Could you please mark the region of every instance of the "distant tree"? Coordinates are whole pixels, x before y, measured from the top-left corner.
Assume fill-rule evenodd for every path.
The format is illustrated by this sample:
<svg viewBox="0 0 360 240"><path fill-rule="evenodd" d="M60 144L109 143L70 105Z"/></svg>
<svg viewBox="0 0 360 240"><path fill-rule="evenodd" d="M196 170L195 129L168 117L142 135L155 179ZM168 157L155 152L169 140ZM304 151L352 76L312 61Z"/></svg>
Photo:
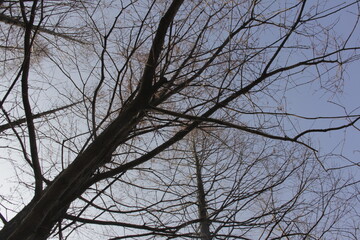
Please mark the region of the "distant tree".
<svg viewBox="0 0 360 240"><path fill-rule="evenodd" d="M71 239L157 239L162 238L197 239L357 239L359 224L356 211L358 182L346 170L358 167L356 160L338 156L339 164L332 165L318 153L320 146L313 143L317 133L345 130L355 132L360 115L353 112L341 115L325 116L305 116L287 111L293 89L301 91L303 85L312 84L317 90L338 95L343 85L345 66L358 59L359 42L355 42L358 19L354 18L350 32L340 37L333 28L339 18L350 13L359 16L358 1L354 0L335 4L331 1L184 1L180 0L166 1L52 1L0 1L0 48L2 52L1 73L4 80L0 85L1 103L0 143L2 160L12 177L7 184L11 184L13 191L0 194L0 216L4 227L0 231L0 239L12 240Z"/></svg>
<svg viewBox="0 0 360 240"><path fill-rule="evenodd" d="M301 239L320 239L324 236L341 236L336 228L341 226L337 221L343 217L345 208L340 199L334 199L343 186L339 184L341 179L325 172L307 148L293 146L290 152L285 145L279 146L260 138L244 135L235 135L232 130L220 131L205 129L192 132L183 143L174 146L166 157L161 154L157 159L141 168L133 170L137 173L127 175L118 182L114 183L99 196L102 202L107 202L107 207L116 202L109 213L101 212L101 218L93 219L69 217L73 220L77 219L81 223L87 223L111 226L122 226L135 232L115 239L134 237L154 238L203 239ZM99 211L103 203L94 200L91 212ZM118 193L116 189L125 189L127 198L120 201L124 195L123 191Z"/></svg>

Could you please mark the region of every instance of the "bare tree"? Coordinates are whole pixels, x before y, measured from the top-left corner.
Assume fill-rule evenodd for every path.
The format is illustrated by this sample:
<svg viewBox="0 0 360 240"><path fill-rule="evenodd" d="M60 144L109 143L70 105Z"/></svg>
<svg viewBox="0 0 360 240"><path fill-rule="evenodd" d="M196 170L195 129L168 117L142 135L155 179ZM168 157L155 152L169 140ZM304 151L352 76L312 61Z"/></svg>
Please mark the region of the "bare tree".
<svg viewBox="0 0 360 240"><path fill-rule="evenodd" d="M8 157L4 157L14 172L16 192L1 197L3 227L0 233L0 239L67 239L75 235L95 237L98 232L101 239L142 238L262 239L299 238L318 239L323 237L356 239L359 222L354 221L350 228L342 228L339 222L351 219L350 203L357 204L354 192L358 182L349 175L343 175L342 168L353 169L359 165L354 159L347 159L345 164L329 165L312 140L317 134L346 130L356 131L360 115L355 112L348 113L346 107L343 115L323 116L305 116L287 111L286 101L293 89L301 90L303 85L311 84L324 93L338 94L343 86L345 66L358 58L359 43L354 40L358 19L354 17L353 26L346 36L339 37L334 29L338 17L351 10L358 16L358 1L354 0L335 5L329 1L189 1L28 1L1 1L0 25L3 33L1 48L5 56L2 61L4 81L1 86L2 134L2 148L6 146Z"/></svg>
<svg viewBox="0 0 360 240"><path fill-rule="evenodd" d="M327 236L336 237L342 236L341 226L347 200L334 199L344 188L339 177L323 171L309 149L302 147L292 147L291 151L286 151L287 145L279 146L266 140L245 135L237 136L231 130L221 131L207 128L205 132L198 130L188 138L187 144L176 145L170 152L172 161L168 162L168 158L160 155L156 162L134 170L136 172L147 172L147 174L125 174L119 182L113 183L105 192L99 193L99 198L108 203L119 202L118 206L111 209L111 218L104 213L96 219L69 217L83 223L122 226L130 232L136 228L136 234L113 238L120 239L131 237L143 238L217 239L301 239L305 237L311 239L320 239ZM115 189L125 189L128 194L127 200L119 200L124 193L117 194ZM102 203L95 201L91 203L94 211L101 209ZM131 222L136 224L126 224L127 220ZM328 186L330 178L333 183Z"/></svg>

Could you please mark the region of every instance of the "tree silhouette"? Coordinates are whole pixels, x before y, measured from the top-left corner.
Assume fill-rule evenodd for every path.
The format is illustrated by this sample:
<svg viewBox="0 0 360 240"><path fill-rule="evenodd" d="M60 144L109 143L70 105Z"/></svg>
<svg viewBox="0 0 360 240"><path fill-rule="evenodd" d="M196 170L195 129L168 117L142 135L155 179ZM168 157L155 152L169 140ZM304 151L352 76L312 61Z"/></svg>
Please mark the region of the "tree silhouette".
<svg viewBox="0 0 360 240"><path fill-rule="evenodd" d="M313 85L315 89L324 93L338 94L343 86L345 67L357 59L358 44L355 40L357 21L355 17L348 35L340 37L334 29L339 17L357 8L359 3L354 0L335 5L329 1L169 1L1 1L0 24L3 35L1 41L3 82L1 86L1 148L8 151L1 154L13 176L12 185L17 191L1 194L1 217L3 224L0 239L66 239L77 238L122 239L126 238L147 239L286 239L357 238L358 221L350 222L355 216L357 180L341 169L354 169L358 164L354 159L347 159L350 165L344 166L345 156L339 156L340 163L333 165L319 151L320 147L313 142L317 134L339 131L356 131L360 115L347 112L330 116L305 116L287 111L287 103L293 90L303 91L303 86Z"/></svg>

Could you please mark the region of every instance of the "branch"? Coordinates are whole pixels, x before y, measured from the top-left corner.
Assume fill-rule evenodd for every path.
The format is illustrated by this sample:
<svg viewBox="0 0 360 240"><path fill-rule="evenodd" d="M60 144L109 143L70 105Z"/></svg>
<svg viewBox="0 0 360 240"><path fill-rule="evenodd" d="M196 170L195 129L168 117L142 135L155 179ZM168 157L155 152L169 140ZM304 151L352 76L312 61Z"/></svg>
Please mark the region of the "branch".
<svg viewBox="0 0 360 240"><path fill-rule="evenodd" d="M33 115L33 119L41 118L42 117L55 113L59 111L64 110L71 107L76 105L82 101L80 101L75 103L74 103L57 108L43 112L39 113ZM26 118L21 118L5 124L1 125L0 126L0 133L13 127L18 126L24 123L26 123Z"/></svg>
<svg viewBox="0 0 360 240"><path fill-rule="evenodd" d="M168 230L172 228L160 228L152 227L144 225L140 225L122 222L116 221L106 221L91 219L80 218L80 217L69 215L68 214L64 217L67 219L78 222L91 224L102 225L109 225L126 227L136 229L148 230L149 231L167 233L173 233L176 231L172 230ZM176 229L176 227L173 227L173 229Z"/></svg>
<svg viewBox="0 0 360 240"><path fill-rule="evenodd" d="M298 25L301 21L301 18L305 7L306 1L307 0L303 0L302 3L302 5L298 16L297 19L294 23L290 30L286 35L284 39L279 46L274 54L265 67L263 71L263 74L267 74L267 72L271 65L279 54L283 48L285 44L295 30Z"/></svg>
<svg viewBox="0 0 360 240"><path fill-rule="evenodd" d="M161 109L162 108L153 107L153 109L159 112L164 113L169 115L187 119L192 120L204 122L210 122L229 127L233 128L250 133L258 135L264 137L272 139L286 141L295 142L303 145L309 148L314 151L317 151L308 145L302 142L297 141L297 138L292 138L285 136L280 136L274 135L258 130L244 126L242 126L221 120L207 117L206 118L202 117L199 117L181 113L174 112L169 110Z"/></svg>
<svg viewBox="0 0 360 240"><path fill-rule="evenodd" d="M53 30L48 29L43 27L38 26L37 29L38 32L45 33L54 36L60 37L64 39L76 42L82 44L90 44L87 42L85 42L69 36L63 33L56 32ZM0 22L3 22L7 24L11 24L19 27L26 28L26 24L20 20L16 18L9 16L5 15L4 13L0 13Z"/></svg>
<svg viewBox="0 0 360 240"><path fill-rule="evenodd" d="M35 182L35 193L34 198L39 198L43 189L42 175L41 168L39 161L37 146L36 133L33 120L33 116L30 103L28 90L29 88L28 80L29 80L30 65L31 55L31 49L35 35L35 33L32 37L33 24L35 19L35 15L36 11L37 1L35 0L32 5L29 19L27 19L25 11L25 7L23 1L20 1L22 16L23 14L23 19L26 24L25 26L24 43L24 58L22 66L21 86L21 90L22 98L26 119L27 126L29 135L29 140L31 156L33 167Z"/></svg>
<svg viewBox="0 0 360 240"><path fill-rule="evenodd" d="M315 132L327 132L331 131L340 130L354 125L360 118L360 116L353 121L348 124L347 124L340 126L331 128L321 129L310 129L303 132L299 134L293 138L295 141L302 136L308 133Z"/></svg>
<svg viewBox="0 0 360 240"><path fill-rule="evenodd" d="M153 41L145 67L144 72L140 80L140 86L138 96L142 97L140 98L140 104L147 103L150 99L153 92L152 83L159 57L163 47L167 31L177 12L184 0L174 0L165 15L161 18L155 37Z"/></svg>
<svg viewBox="0 0 360 240"><path fill-rule="evenodd" d="M5 217L0 213L0 218L2 221L5 226L7 223L8 223Z"/></svg>

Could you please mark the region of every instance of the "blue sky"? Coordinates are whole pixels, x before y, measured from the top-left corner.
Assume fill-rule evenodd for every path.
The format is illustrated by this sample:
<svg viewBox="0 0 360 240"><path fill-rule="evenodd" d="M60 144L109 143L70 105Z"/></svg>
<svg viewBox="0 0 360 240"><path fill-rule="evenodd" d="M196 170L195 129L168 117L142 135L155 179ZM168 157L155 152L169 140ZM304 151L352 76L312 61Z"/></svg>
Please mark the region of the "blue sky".
<svg viewBox="0 0 360 240"><path fill-rule="evenodd" d="M309 117L313 117L324 116L328 117L333 116L356 115L360 115L360 91L360 64L358 60L346 66L344 77L344 82L340 86L341 91L334 94L321 89L316 81L288 93L289 99L289 112ZM321 146L320 150L320 154L330 152L341 154L356 162L360 162L360 132L355 127L350 127L346 129L333 132L312 134L312 139L315 144ZM349 14L343 14L331 20L339 21L332 30L341 37L347 36L352 31L358 16L349 12ZM348 121L340 120L318 120L314 122L309 121L309 126L313 128L323 128L327 126L332 127L339 126L348 123ZM355 31L347 46L354 46L359 43L360 30L359 26L355 26ZM355 125L360 128L360 122Z"/></svg>
<svg viewBox="0 0 360 240"><path fill-rule="evenodd" d="M358 61L354 61L348 66L342 87L342 93L331 94L327 92L323 89L319 88L319 81L314 81L292 90L286 91L286 111L292 113L308 117L323 117L340 116L348 114L360 115L359 105L360 101L360 82L359 78L360 70L360 65ZM344 166L349 164L348 160L337 155L342 155L354 162L359 162L360 150L359 152L360 135L358 130L352 127L350 127L345 130L341 130L327 133L317 133L309 135L313 144L319 151L319 157L326 156L325 167ZM357 17L356 12L348 11L348 14L343 14L339 16L331 19L332 23L337 22L333 29L329 29L340 36L345 36L351 32ZM311 128L319 128L334 127L345 124L349 121L345 120L318 120L314 121L310 120L297 120L294 117L292 121L299 132ZM14 175L13 169L11 163L0 160L0 192L11 192L15 189L11 189L11 184L3 184L8 176ZM358 45L359 28L357 27L352 39L349 42L349 46L355 41ZM358 167L352 167L347 169L355 175L360 176ZM303 82L306 82L309 76L308 72L303 75L304 79L299 79ZM290 124L286 122L285 127L292 128ZM325 155L329 153L336 154L336 156ZM360 128L360 122L356 125ZM269 107L277 107L275 106L266 106ZM324 79L326 82L326 75Z"/></svg>

